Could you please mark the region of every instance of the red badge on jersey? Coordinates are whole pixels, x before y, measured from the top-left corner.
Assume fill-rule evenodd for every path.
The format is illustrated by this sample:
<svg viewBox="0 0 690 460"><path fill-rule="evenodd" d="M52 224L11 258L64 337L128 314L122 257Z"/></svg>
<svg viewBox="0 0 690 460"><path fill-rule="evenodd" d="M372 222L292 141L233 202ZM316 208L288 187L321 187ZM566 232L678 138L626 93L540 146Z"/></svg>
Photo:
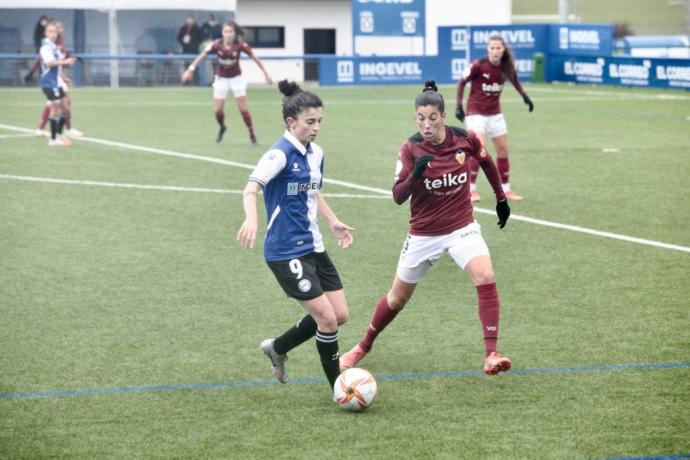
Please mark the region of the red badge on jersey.
<svg viewBox="0 0 690 460"><path fill-rule="evenodd" d="M465 159L465 153L461 150L457 152L455 157L457 162L461 165L464 165Z"/></svg>

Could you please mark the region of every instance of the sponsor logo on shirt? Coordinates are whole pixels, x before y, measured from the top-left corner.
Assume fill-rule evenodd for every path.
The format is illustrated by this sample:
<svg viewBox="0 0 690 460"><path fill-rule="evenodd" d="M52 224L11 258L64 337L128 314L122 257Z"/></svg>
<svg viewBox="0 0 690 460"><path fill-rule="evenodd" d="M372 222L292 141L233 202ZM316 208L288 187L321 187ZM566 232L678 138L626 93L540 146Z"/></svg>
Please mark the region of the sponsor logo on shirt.
<svg viewBox="0 0 690 460"><path fill-rule="evenodd" d="M499 93L503 90L503 85L498 83L489 84L483 83L482 84L482 91L486 93Z"/></svg>
<svg viewBox="0 0 690 460"><path fill-rule="evenodd" d="M460 173L462 174L455 175L451 173L444 173L441 178L432 180L428 178L424 178L424 184L426 189L431 191L443 188L453 187L457 187L463 185L467 180L467 172Z"/></svg>
<svg viewBox="0 0 690 460"><path fill-rule="evenodd" d="M233 58L225 59L219 58L218 61L219 64L223 66L232 66L237 63L238 59L237 58Z"/></svg>
<svg viewBox="0 0 690 460"><path fill-rule="evenodd" d="M296 195L300 192L306 192L310 190L319 190L319 182L302 183L292 182L287 183L287 195L292 196Z"/></svg>

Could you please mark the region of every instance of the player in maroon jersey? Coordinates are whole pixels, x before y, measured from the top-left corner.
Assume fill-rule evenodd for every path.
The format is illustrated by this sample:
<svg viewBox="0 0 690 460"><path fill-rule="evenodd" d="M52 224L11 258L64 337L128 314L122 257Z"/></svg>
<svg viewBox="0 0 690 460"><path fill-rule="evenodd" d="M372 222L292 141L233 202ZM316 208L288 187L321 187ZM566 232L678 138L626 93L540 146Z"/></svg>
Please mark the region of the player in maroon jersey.
<svg viewBox="0 0 690 460"><path fill-rule="evenodd" d="M499 301L489 251L481 235L480 225L474 220L468 185L470 157L476 159L489 180L497 199L496 209L500 228L504 227L511 213L500 180L498 170L477 136L471 131L445 126L446 117L443 97L439 94L434 81L428 81L423 91L415 100L418 133L403 143L398 156L393 194L394 201L399 205L410 199L411 216L409 232L403 246L392 288L378 302L368 329L362 340L340 359L341 370L356 366L371 349L375 338L395 317L411 298L417 285L431 265L447 252L466 273L477 290L479 316L483 331L486 351L484 371L490 376L508 370L512 364L509 359L500 355L497 350L499 318Z"/></svg>
<svg viewBox="0 0 690 460"><path fill-rule="evenodd" d="M248 109L246 94L247 82L241 74L240 61L241 53L245 53L253 59L264 74L267 83L272 85L272 80L259 59L248 44L242 40L240 27L233 21L229 21L224 24L222 32L223 38L212 42L206 48L193 62L183 74L182 79L183 83L192 79L195 68L210 54L217 54L218 62L214 83L215 116L220 128L215 142L221 142L226 129L224 109L226 98L229 90L233 91L238 108L248 129L251 143L256 146L257 140L253 128L251 116Z"/></svg>
<svg viewBox="0 0 690 460"><path fill-rule="evenodd" d="M523 198L511 190L509 179L509 168L507 130L506 122L501 111L499 99L507 77L529 107L529 112L533 111L534 105L521 85L518 79L511 50L500 35L492 35L489 40L488 47L488 55L474 62L465 71L457 86L456 116L460 121L464 121L468 129L474 131L485 146L487 134L491 139L497 154L497 165L501 178L502 186L507 198L511 200L519 200ZM476 191L476 181L478 169L477 163L471 160L471 172L470 185L472 201L480 201L480 197ZM468 97L466 117L462 106L464 86L471 81L471 93Z"/></svg>

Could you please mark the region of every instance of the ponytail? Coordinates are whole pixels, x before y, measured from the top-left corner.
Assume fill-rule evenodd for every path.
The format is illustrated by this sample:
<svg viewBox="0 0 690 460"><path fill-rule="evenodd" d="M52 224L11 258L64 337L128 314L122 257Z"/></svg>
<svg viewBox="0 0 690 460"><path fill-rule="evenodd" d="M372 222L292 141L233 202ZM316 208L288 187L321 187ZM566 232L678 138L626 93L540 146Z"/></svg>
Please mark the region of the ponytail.
<svg viewBox="0 0 690 460"><path fill-rule="evenodd" d="M427 80L422 93L417 96L415 100L415 110L421 106L436 106L441 113L445 112L445 105L443 97L438 91L438 88L434 80Z"/></svg>
<svg viewBox="0 0 690 460"><path fill-rule="evenodd" d="M304 110L308 108L314 108L323 107L323 103L319 97L315 94L307 91L302 90L300 86L295 82L290 82L287 80L280 80L277 87L283 96L282 109L283 119L286 120L290 117L295 118Z"/></svg>

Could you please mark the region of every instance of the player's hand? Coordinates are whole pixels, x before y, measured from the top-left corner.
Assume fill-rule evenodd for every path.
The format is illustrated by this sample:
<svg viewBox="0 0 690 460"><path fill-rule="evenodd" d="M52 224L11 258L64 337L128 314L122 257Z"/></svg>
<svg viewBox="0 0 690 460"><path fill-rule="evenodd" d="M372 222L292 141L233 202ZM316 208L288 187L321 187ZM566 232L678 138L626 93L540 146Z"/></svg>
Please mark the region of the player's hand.
<svg viewBox="0 0 690 460"><path fill-rule="evenodd" d="M266 82L268 85L272 85L273 83L273 81L270 75L266 74L265 73L265 78Z"/></svg>
<svg viewBox="0 0 690 460"><path fill-rule="evenodd" d="M425 154L416 159L414 165L412 174L415 179L420 179L422 176L428 165L433 158L433 155L429 154Z"/></svg>
<svg viewBox="0 0 690 460"><path fill-rule="evenodd" d="M70 66L74 65L76 61L76 57L72 56L64 59L64 61L63 61L65 66Z"/></svg>
<svg viewBox="0 0 690 460"><path fill-rule="evenodd" d="M530 112L532 112L534 108L534 104L533 103L527 94L526 93L523 97L523 99L524 103L528 105L529 111Z"/></svg>
<svg viewBox="0 0 690 460"><path fill-rule="evenodd" d="M465 113L463 108L462 105L458 105L456 108L455 115L458 120L462 122L464 122L465 117Z"/></svg>
<svg viewBox="0 0 690 460"><path fill-rule="evenodd" d="M353 242L353 237L351 232L355 229L339 221L336 221L331 224L331 229L333 233L336 238L338 246L342 247L344 249L348 248Z"/></svg>
<svg viewBox="0 0 690 460"><path fill-rule="evenodd" d="M507 200L503 199L505 200L497 202L496 209L497 215L499 220L497 224L500 229L504 228L510 215L510 208L508 204Z"/></svg>
<svg viewBox="0 0 690 460"><path fill-rule="evenodd" d="M186 83L186 82L190 81L194 73L187 69L187 70L184 71L182 75L182 83Z"/></svg>
<svg viewBox="0 0 690 460"><path fill-rule="evenodd" d="M240 243L242 247L246 249L250 249L254 248L257 234L258 224L255 220L246 219L239 230L236 238Z"/></svg>

